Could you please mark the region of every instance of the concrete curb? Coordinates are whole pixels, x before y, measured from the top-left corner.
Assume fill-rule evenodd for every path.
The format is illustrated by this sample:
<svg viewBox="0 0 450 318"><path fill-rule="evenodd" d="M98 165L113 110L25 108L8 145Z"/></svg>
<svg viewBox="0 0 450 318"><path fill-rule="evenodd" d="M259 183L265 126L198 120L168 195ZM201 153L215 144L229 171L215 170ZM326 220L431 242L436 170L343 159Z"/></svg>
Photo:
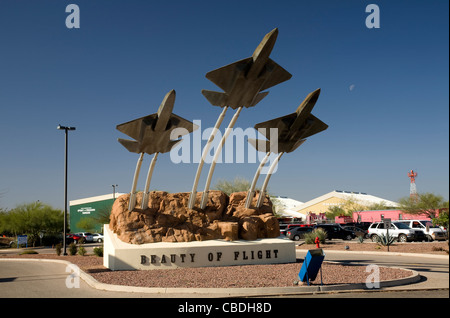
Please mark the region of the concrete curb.
<svg viewBox="0 0 450 318"><path fill-rule="evenodd" d="M432 254L420 253L409 253L391 252L387 252L365 251L352 251L330 250L326 250L325 248L324 252L327 253L331 253L352 254L367 254L372 255L393 256L409 256L429 258L442 259L449 259L449 255ZM309 250L301 249L296 249L296 252L301 251L305 251L305 253Z"/></svg>
<svg viewBox="0 0 450 318"><path fill-rule="evenodd" d="M87 273L80 269L80 276L87 284L93 288L106 291L138 293L161 294L169 295L186 294L204 297L251 297L281 295L306 294L312 294L320 292L338 292L359 291L363 292L380 290L387 287L406 285L418 282L421 278L418 272L411 269L412 275L408 277L399 279L385 281L381 281L379 288L373 289L367 287L365 283L334 285L325 285L281 287L247 288L157 288L116 285L101 283ZM74 265L73 263L63 260L45 259L9 258L5 258L0 261L30 261L53 262L69 265ZM398 267L389 267L405 270L408 270ZM383 268L388 266L379 266Z"/></svg>

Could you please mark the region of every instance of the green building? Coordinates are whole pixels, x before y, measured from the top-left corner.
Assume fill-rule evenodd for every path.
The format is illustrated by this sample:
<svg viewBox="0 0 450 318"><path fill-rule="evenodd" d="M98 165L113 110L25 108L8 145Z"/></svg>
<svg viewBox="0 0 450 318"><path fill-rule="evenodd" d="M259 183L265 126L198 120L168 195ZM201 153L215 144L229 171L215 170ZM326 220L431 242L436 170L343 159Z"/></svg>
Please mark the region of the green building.
<svg viewBox="0 0 450 318"><path fill-rule="evenodd" d="M71 233L83 232L87 230L85 227L79 227L84 225L88 225L94 233L99 232L99 233L103 232L103 224L99 223L97 219L101 216L110 213L114 200L113 194L104 195L70 201L69 220L69 227ZM115 198L123 194L121 193L116 193Z"/></svg>

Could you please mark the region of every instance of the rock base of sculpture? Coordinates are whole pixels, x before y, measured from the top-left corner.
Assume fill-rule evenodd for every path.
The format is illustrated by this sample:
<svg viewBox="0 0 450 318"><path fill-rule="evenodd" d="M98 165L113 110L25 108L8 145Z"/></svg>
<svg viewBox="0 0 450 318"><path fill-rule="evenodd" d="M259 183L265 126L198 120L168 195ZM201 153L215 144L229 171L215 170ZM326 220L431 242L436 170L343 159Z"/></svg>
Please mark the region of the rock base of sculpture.
<svg viewBox="0 0 450 318"><path fill-rule="evenodd" d="M104 225L104 266L112 270L138 270L171 269L183 267L207 267L241 265L270 264L290 263L296 261L295 242L285 238L269 238L250 241L240 240L230 242L222 239L218 240L197 241L177 243L161 242L157 243L133 244L123 242L118 236L111 231L108 224Z"/></svg>
<svg viewBox="0 0 450 318"><path fill-rule="evenodd" d="M272 211L272 204L269 197L265 197L263 204L260 208L245 208L246 191L234 193L229 196L221 191L210 191L208 203L204 211L198 208L188 209L187 204L190 193L169 193L161 191L151 191L149 197L148 206L144 209L140 209L142 198L142 191L136 195L136 206L132 211L128 211L129 194L122 195L115 200L111 212L109 228L125 243L138 244L166 242L176 243L222 239L229 241L244 240L256 240L262 238L275 238L280 235L279 224ZM259 194L258 192L253 199L251 207L255 207ZM197 207L203 193L197 193Z"/></svg>

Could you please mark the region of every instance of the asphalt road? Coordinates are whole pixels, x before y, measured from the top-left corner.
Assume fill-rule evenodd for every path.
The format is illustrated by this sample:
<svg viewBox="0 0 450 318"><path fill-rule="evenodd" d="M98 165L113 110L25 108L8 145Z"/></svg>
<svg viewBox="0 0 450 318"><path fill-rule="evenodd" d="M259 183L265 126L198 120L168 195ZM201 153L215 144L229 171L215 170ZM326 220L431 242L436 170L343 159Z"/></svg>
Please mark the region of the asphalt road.
<svg viewBox="0 0 450 318"><path fill-rule="evenodd" d="M0 298L85 298L108 297L132 298L133 297L154 297L152 294L145 294L139 295L132 293L120 293L94 289L82 280L76 277L75 272L72 268L68 268L65 264L48 261L42 261L24 260L18 261L0 260Z"/></svg>

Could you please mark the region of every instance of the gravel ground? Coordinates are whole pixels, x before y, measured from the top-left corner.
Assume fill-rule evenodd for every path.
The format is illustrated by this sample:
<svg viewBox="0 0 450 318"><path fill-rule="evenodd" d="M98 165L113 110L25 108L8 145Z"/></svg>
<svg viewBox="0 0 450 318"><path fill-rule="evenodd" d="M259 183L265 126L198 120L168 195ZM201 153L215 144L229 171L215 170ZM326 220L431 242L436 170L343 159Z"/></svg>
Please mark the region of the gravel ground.
<svg viewBox="0 0 450 318"><path fill-rule="evenodd" d="M262 287L285 287L294 285L294 281L298 280L298 276L302 263L279 264L269 265L255 265L220 267L191 268L141 271L111 271L102 266L102 258L93 255L87 256L61 256L46 254L36 255L1 255L5 257L41 258L59 259L69 261L77 265L83 270L91 275L100 282L110 284L145 287L204 288ZM322 267L323 285L358 283L364 283L369 273L365 273L365 266L338 265L325 262ZM380 280L388 280L411 276L412 271L380 267ZM318 276L312 284L320 284L320 274Z"/></svg>
<svg viewBox="0 0 450 318"><path fill-rule="evenodd" d="M241 287L283 287L292 286L297 279L302 263L267 265L256 265L221 267L190 268L142 271L111 271L103 266L102 258L93 255L85 256L60 256L49 254L25 255L9 255L0 255L0 257L49 258L67 260L77 265L83 270L91 275L100 282L110 284L134 286L151 287L234 288ZM329 285L355 283L364 283L369 274L365 272L366 266L339 265L325 262L322 267L323 285ZM448 254L443 251L434 251L438 249L448 249L448 242L435 242L431 243L397 243L390 247L391 252L407 252L441 254ZM383 251L384 247L378 248L376 243L353 243L342 241L333 241L322 246L326 250L344 250L347 245L350 251ZM405 270L380 267L380 280L396 279L410 276L413 272ZM313 249L316 245L304 245L296 247L300 249ZM312 284L320 284L320 275Z"/></svg>

